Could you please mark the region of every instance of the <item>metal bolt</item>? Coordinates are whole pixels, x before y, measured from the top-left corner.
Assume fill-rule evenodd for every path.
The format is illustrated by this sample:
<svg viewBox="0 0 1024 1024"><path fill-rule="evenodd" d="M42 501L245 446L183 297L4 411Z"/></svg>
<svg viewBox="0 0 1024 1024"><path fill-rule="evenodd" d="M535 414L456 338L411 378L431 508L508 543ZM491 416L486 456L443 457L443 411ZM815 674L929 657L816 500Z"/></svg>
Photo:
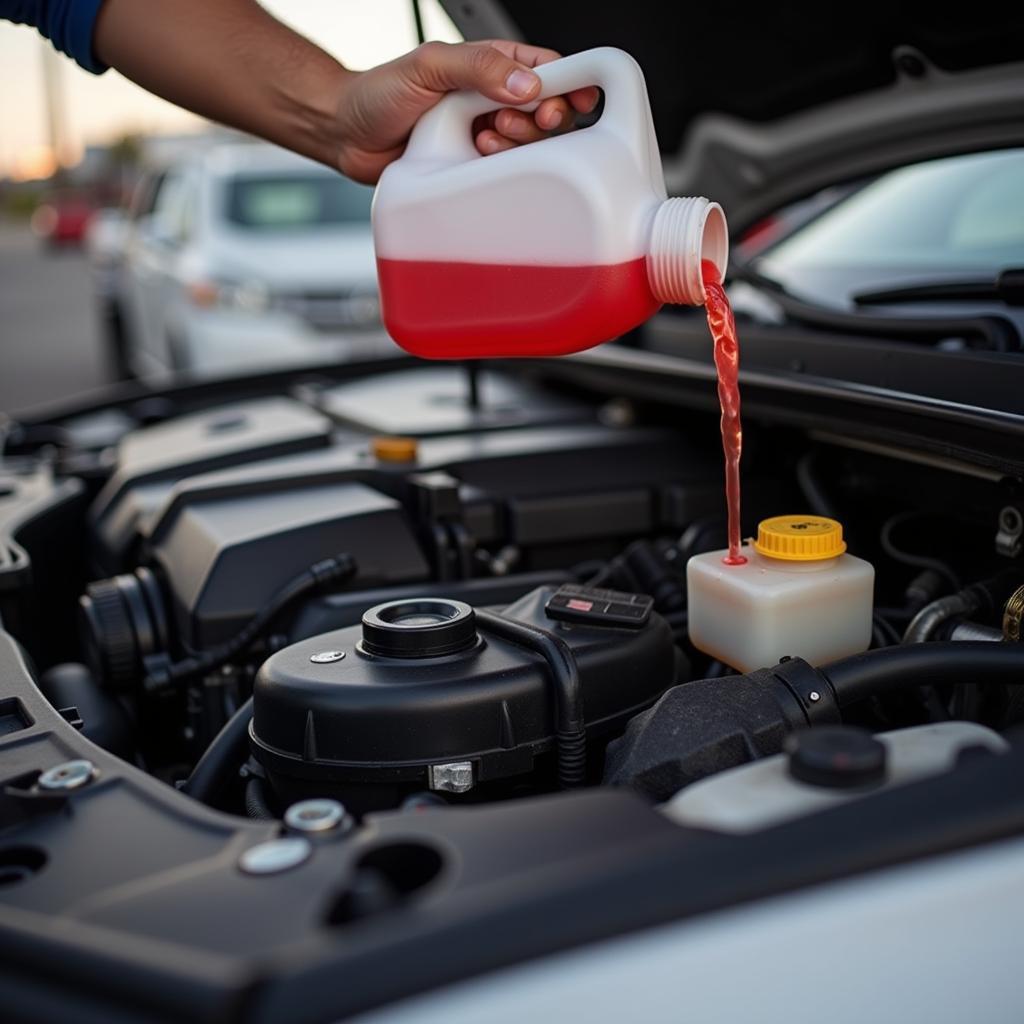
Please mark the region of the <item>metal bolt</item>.
<svg viewBox="0 0 1024 1024"><path fill-rule="evenodd" d="M309 858L312 852L312 844L304 837L288 837L268 841L249 848L240 857L238 865L243 872L254 875L269 875L283 872L299 866Z"/></svg>
<svg viewBox="0 0 1024 1024"><path fill-rule="evenodd" d="M812 702L816 702L820 700L820 693L817 691L811 691L808 695L808 699Z"/></svg>
<svg viewBox="0 0 1024 1024"><path fill-rule="evenodd" d="M1024 518L1017 507L1008 505L1001 510L998 519L995 545L997 553L1005 557L1014 558L1020 555L1024 545L1021 538L1024 533Z"/></svg>
<svg viewBox="0 0 1024 1024"><path fill-rule="evenodd" d="M455 793L463 793L472 789L474 785L473 770L472 762L464 761L429 766L428 773L430 790Z"/></svg>
<svg viewBox="0 0 1024 1024"><path fill-rule="evenodd" d="M330 831L343 826L351 827L352 821L345 808L340 802L330 799L309 799L290 805L284 816L284 823L290 829L301 832L314 833Z"/></svg>
<svg viewBox="0 0 1024 1024"><path fill-rule="evenodd" d="M327 650L313 654L310 658L311 662L317 664L330 664L342 660L345 656L345 652L340 650Z"/></svg>
<svg viewBox="0 0 1024 1024"><path fill-rule="evenodd" d="M85 785L95 777L96 769L92 762L84 759L76 759L57 765L44 772L39 778L37 784L39 788L51 791L64 791L77 789Z"/></svg>

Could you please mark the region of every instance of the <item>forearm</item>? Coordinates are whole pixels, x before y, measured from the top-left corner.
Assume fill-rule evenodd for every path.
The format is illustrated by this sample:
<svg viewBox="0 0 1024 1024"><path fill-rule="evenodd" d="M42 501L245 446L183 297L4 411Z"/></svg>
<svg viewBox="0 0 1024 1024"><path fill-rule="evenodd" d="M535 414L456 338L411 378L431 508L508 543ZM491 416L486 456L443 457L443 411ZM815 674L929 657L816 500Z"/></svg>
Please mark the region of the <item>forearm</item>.
<svg viewBox="0 0 1024 1024"><path fill-rule="evenodd" d="M253 0L162 0L158 3L135 0L105 0L94 33L94 48L98 58L148 90L195 113L260 136L329 165L339 166L338 109L351 73L323 50L271 17Z"/></svg>

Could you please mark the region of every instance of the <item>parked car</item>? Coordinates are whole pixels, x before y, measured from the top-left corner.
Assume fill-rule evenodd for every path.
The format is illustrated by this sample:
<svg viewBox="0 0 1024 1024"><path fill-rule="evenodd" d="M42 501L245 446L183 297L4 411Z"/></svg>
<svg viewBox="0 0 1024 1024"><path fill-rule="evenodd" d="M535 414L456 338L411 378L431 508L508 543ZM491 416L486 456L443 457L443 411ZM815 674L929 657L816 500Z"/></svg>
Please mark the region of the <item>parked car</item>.
<svg viewBox="0 0 1024 1024"><path fill-rule="evenodd" d="M116 207L108 207L97 210L90 221L85 238L85 249L89 264L96 307L106 348L109 374L116 380L129 375L125 331L122 313L122 287L125 251L127 246L130 223L126 211Z"/></svg>
<svg viewBox="0 0 1024 1024"><path fill-rule="evenodd" d="M660 312L631 340L556 359L507 360L471 375L457 364L339 364L211 380L132 385L3 427L0 516L0 1002L11 1019L288 1024L518 1024L522 1021L1017 1024L1023 1016L1017 945L1024 908L1024 368L1018 284L1024 108L1024 10L900 4L835 11L820 5L505 3L445 5L467 37L517 32L567 52L608 42L631 50L643 66L673 190L721 200L740 248L728 286L740 315L744 536L760 536L761 520L796 513L741 564L726 565L720 411L704 310ZM138 212L133 241L198 221L174 195L219 195L216 234L232 239L218 279L187 242L154 243L153 253L179 253L172 308L204 328L222 315L255 337L288 284L272 223L306 221L309 187L229 199L242 170L215 175L211 156L191 166L206 189L188 193L180 176L150 183L161 218ZM708 595L734 570L765 603L817 587L820 604L773 604L792 649L747 673L692 642L687 566L700 557ZM873 603L858 600L859 652L820 664L809 651L848 589L849 554L873 566ZM713 613L724 637L752 634L751 600L725 584Z"/></svg>
<svg viewBox="0 0 1024 1024"><path fill-rule="evenodd" d="M326 168L266 144L241 142L209 144L144 177L133 201L117 301L118 317L125 327L125 342L110 339L120 372L142 375L171 371L205 374L233 369L347 358L392 350L381 328L369 215L371 191Z"/></svg>
<svg viewBox="0 0 1024 1024"><path fill-rule="evenodd" d="M83 244L88 226L93 213L93 207L86 199L75 194L59 194L42 203L34 212L31 221L32 230L48 247L55 248L63 246L79 246Z"/></svg>

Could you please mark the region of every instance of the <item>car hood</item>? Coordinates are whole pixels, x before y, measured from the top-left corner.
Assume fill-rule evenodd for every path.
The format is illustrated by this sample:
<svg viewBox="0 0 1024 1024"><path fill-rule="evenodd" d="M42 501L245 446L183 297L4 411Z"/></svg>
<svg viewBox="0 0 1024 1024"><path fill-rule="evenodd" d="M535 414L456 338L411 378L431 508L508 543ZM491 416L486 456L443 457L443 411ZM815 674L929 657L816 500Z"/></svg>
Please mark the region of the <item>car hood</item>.
<svg viewBox="0 0 1024 1024"><path fill-rule="evenodd" d="M325 290L375 284L376 272L371 233L368 225L338 229L320 229L289 234L270 232L231 231L220 234L210 247L207 258L213 273L240 280L257 280L276 290Z"/></svg>
<svg viewBox="0 0 1024 1024"><path fill-rule="evenodd" d="M448 1L443 5L466 38L518 37L568 53L605 44L628 50L644 68L670 192L707 195L726 206L734 232L742 230L781 205L833 183L930 157L1021 143L1024 134L1024 8L1007 6L986 12L977 6L905 5L851 9L842 16L820 4L742 5L663 4L653 0L636 0L628 6L577 1L552 4L531 0L467 4Z"/></svg>

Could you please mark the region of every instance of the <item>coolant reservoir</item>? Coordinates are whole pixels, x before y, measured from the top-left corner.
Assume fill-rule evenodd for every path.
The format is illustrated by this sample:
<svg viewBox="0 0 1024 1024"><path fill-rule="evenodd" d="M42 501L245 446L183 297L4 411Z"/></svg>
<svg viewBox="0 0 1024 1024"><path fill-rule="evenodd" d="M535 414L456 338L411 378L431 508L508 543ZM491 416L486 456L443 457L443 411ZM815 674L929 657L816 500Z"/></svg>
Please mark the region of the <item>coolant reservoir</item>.
<svg viewBox="0 0 1024 1024"><path fill-rule="evenodd" d="M667 198L644 78L639 65L622 50L599 47L535 68L542 82L541 99L595 84L604 90L605 104L599 122L589 127L482 158L470 135L474 118L501 105L474 93L451 93L418 121L404 154L383 172L373 203L373 224L384 324L394 340L409 352L427 359L558 355L591 347L634 328L667 302L697 305L705 301L700 261L709 260L724 274L728 253L727 225L720 206L703 198Z"/></svg>
<svg viewBox="0 0 1024 1024"><path fill-rule="evenodd" d="M791 515L762 520L755 544L742 546L745 564L724 564L725 550L692 557L687 564L689 638L695 647L743 673L775 664L784 656L799 656L815 666L868 649L871 640L874 570L871 564L847 553L841 523L824 517Z"/></svg>

